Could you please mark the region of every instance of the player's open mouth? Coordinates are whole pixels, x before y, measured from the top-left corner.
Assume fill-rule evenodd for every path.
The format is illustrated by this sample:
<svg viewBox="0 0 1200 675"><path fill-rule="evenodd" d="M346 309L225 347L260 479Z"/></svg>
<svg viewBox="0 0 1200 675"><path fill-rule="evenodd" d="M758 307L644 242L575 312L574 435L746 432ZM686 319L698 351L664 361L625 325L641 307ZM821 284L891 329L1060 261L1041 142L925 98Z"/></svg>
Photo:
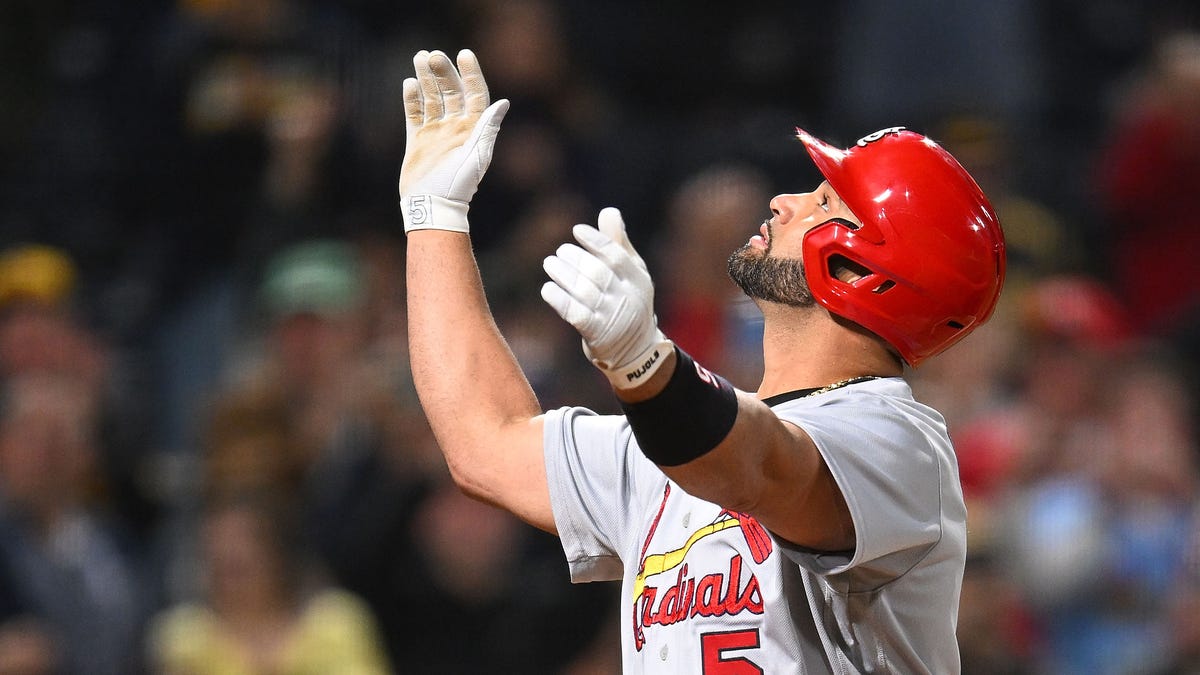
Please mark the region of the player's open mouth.
<svg viewBox="0 0 1200 675"><path fill-rule="evenodd" d="M754 247L765 249L769 247L770 235L769 220L765 220L760 226L759 230L760 234L752 236L749 243Z"/></svg>

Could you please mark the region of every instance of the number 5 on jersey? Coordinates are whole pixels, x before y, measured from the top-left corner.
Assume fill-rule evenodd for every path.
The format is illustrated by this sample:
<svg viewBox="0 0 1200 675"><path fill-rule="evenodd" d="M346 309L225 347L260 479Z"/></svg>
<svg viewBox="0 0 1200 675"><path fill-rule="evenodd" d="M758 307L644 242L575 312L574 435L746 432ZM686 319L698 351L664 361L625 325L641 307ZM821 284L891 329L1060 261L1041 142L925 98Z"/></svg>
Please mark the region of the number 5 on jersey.
<svg viewBox="0 0 1200 675"><path fill-rule="evenodd" d="M759 648L759 636L758 629L734 631L706 633L701 635L701 644L703 659L703 675L763 675L764 670L744 656L726 656L726 653Z"/></svg>

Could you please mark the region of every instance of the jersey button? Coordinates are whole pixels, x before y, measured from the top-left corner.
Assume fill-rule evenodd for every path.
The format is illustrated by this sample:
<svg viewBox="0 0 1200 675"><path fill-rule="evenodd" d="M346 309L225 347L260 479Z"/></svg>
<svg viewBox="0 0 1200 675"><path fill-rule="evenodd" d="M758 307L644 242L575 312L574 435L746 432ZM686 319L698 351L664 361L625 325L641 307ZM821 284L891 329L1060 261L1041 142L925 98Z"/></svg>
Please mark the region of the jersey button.
<svg viewBox="0 0 1200 675"><path fill-rule="evenodd" d="M668 646L664 645L660 650L659 655L661 661L666 661L668 657Z"/></svg>

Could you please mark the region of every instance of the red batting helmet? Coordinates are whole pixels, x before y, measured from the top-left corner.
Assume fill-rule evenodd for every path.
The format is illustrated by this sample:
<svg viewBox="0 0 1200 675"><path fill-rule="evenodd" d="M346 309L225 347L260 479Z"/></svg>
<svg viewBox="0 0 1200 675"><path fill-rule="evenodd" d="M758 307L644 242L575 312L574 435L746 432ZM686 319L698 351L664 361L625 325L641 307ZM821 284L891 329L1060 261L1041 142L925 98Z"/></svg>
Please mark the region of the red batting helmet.
<svg viewBox="0 0 1200 675"><path fill-rule="evenodd" d="M992 206L971 176L946 150L922 135L897 126L870 134L848 149L838 149L797 128L797 135L830 185L863 224L857 228L847 221L832 220L812 228L804 237L802 255L813 296L830 312L860 324L890 343L913 366L953 345L989 318L999 297L1005 273L1004 235ZM852 269L865 275L852 282L840 281L833 273L849 261Z"/></svg>

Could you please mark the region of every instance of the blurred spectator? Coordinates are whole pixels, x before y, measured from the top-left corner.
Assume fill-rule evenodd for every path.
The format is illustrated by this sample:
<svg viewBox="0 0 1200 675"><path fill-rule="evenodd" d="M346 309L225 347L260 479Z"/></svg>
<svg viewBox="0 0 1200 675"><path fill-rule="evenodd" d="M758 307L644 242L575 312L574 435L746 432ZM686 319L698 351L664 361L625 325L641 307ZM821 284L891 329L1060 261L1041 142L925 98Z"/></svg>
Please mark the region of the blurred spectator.
<svg viewBox="0 0 1200 675"><path fill-rule="evenodd" d="M940 121L936 128L935 137L959 159L984 190L995 209L1004 230L1007 261L1006 289L1025 284L1038 277L1082 271L1088 255L1096 252L1078 244L1057 210L1027 194L1020 182L1025 160L1019 140L999 117L959 112Z"/></svg>
<svg viewBox="0 0 1200 675"><path fill-rule="evenodd" d="M1012 348L1024 361L1014 378L1012 394L986 410L978 411L968 423L960 424L955 438L964 490L968 497L994 498L1007 488L1054 476L1070 475L1092 464L1094 443L1104 434L1099 407L1110 362L1133 338L1122 305L1104 284L1082 276L1057 276L1041 280L1010 301L1020 333Z"/></svg>
<svg viewBox="0 0 1200 675"><path fill-rule="evenodd" d="M385 332L372 333L367 308L382 309L379 304L371 305L362 257L354 244L335 240L310 240L288 247L271 258L265 266L258 296L265 320L262 344L252 341L232 361L230 384L217 400L209 427L210 454L207 460L217 482L209 489L226 489L239 483L264 484L296 497L303 511L307 529L319 551L337 561L345 552L335 545L358 500L369 492L367 487L381 482L400 492L430 469L423 419L406 413L403 396L409 385L404 372L379 367L372 342L390 336ZM255 444L257 459L245 459L241 440Z"/></svg>
<svg viewBox="0 0 1200 675"><path fill-rule="evenodd" d="M51 246L35 244L27 244L9 248L0 255L0 303L29 302L44 306L54 307L68 304L74 291L77 273L74 263L64 251Z"/></svg>
<svg viewBox="0 0 1200 675"><path fill-rule="evenodd" d="M1172 358L1169 349L1160 347L1138 354L1114 370L1116 382L1107 405L1113 430L1108 447L1103 448L1099 479L1109 517L1114 549L1105 596L1121 630L1113 641L1126 640L1129 653L1121 654L1133 672L1144 660L1185 670L1197 666L1196 614L1180 613L1200 608L1200 573L1194 548L1200 540L1200 441L1195 423L1196 403L1186 384L1190 372ZM1166 653L1149 653L1156 647Z"/></svg>
<svg viewBox="0 0 1200 675"><path fill-rule="evenodd" d="M1076 481L1095 464L1095 447L1106 434L1104 384L1111 360L1131 338L1120 303L1101 283L1080 276L1056 276L1009 289L998 310L998 320L937 360L917 370L913 389L943 403L957 450L961 480L968 505L968 567L964 580L960 627L965 672L1004 673L1034 672L1046 638L1032 603L1052 597L1069 597L1095 571L1052 546L1067 536L1048 515L1040 530L1028 523L1036 517L1015 515L1029 511L1062 513L1072 503ZM1070 531L1080 552L1097 543L1098 534L1087 528Z"/></svg>
<svg viewBox="0 0 1200 675"><path fill-rule="evenodd" d="M341 95L336 78L354 63L356 43L351 25L329 7L319 9L301 0L181 0L162 34L169 39L158 44L160 69L176 110L180 147L188 176L181 184L166 186L180 203L162 205L188 229L174 233L188 254L178 260L189 267L173 273L220 268L244 256L262 255L264 238L321 234L352 193L353 174L340 164L354 147L341 133Z"/></svg>
<svg viewBox="0 0 1200 675"><path fill-rule="evenodd" d="M139 632L147 606L134 548L120 525L95 503L93 489L97 475L95 402L87 386L65 375L29 374L7 380L0 418L0 595L5 613L0 622L8 659L19 653L33 661L51 643L53 660L66 673L123 675L137 670Z"/></svg>
<svg viewBox="0 0 1200 675"><path fill-rule="evenodd" d="M76 377L96 394L101 393L108 366L105 355L97 341L79 324L73 312L73 306L77 268L73 260L62 250L41 244L24 244L5 249L0 255L0 377L35 372L51 372Z"/></svg>
<svg viewBox="0 0 1200 675"><path fill-rule="evenodd" d="M0 624L0 673L7 675L51 675L61 672L63 667L50 631L45 625L34 619L12 619Z"/></svg>
<svg viewBox="0 0 1200 675"><path fill-rule="evenodd" d="M164 450L186 455L195 451L194 400L211 396L219 383L214 379L227 359L261 261L280 247L301 239L337 235L346 225L341 216L355 201L357 148L343 118L345 75L353 71L360 44L351 25L334 8L297 0L178 0L170 14L156 23L155 39L146 56L154 69L148 92L163 116L158 142L147 148L147 161L161 169L145 177L144 217L155 221L149 238L154 258L150 265L161 316L151 337L160 408L156 441Z"/></svg>
<svg viewBox="0 0 1200 675"><path fill-rule="evenodd" d="M988 195L1004 228L1007 265L1004 293L991 321L947 353L908 374L917 397L944 414L953 437L977 417L1010 405L1024 363L1020 343L1022 298L1039 292L1029 290L1048 278L1062 279L1080 269L1087 252L1073 243L1065 224L1056 211L1025 193L1017 183L1024 162L1013 136L999 118L978 114L956 113L940 121L935 136L961 160ZM1048 313L1058 312L1058 308L1047 308Z"/></svg>
<svg viewBox="0 0 1200 675"><path fill-rule="evenodd" d="M214 405L204 444L205 450L201 488L208 496L256 492L271 492L290 495L300 491L307 468L307 458L302 455L293 437L286 410L279 401L260 391L233 392L218 400Z"/></svg>
<svg viewBox="0 0 1200 675"><path fill-rule="evenodd" d="M482 273L488 277L488 299L495 304L497 321L508 338L509 345L526 373L539 399L548 407L583 400L597 406L596 410L615 410L609 386L579 354L578 334L558 318L536 292L546 278L541 264L563 241L575 223L587 222L595 216L582 196L567 188L545 192L532 198L510 226L511 230L492 250L479 254Z"/></svg>
<svg viewBox="0 0 1200 675"><path fill-rule="evenodd" d="M389 602L398 615L394 635L399 653L405 654L405 667L421 673L557 673L571 663L604 663L599 655L607 644L620 654L615 642L596 641L605 621L611 621L615 611L608 588L571 587L561 563L557 540L525 527L508 513L465 497L446 476L414 510L409 541L404 558L409 573L398 579ZM470 649L463 649L464 638L470 642Z"/></svg>
<svg viewBox="0 0 1200 675"><path fill-rule="evenodd" d="M761 379L761 318L754 307L728 278L722 275L696 274L697 270L723 269L731 254L745 243L745 232L753 230L756 220L765 220L769 215L767 205L772 195L767 177L746 166L731 163L715 165L689 176L670 196L667 220L654 255L655 261L661 268L656 296L664 330L696 359L712 365L738 386L752 391Z"/></svg>
<svg viewBox="0 0 1200 675"><path fill-rule="evenodd" d="M504 151L496 153L487 182L481 187L472 214L472 235L475 245L486 252L511 237L513 223L528 217L558 197L591 196L596 180L614 149L606 142L612 129L611 102L598 94L586 72L576 66L576 54L569 41L572 34L568 6L546 0L486 0L464 3L469 45L489 64L487 74L489 86L514 102L505 122ZM621 195L605 192L605 200L621 199ZM559 224L569 229L572 222Z"/></svg>
<svg viewBox="0 0 1200 675"><path fill-rule="evenodd" d="M1168 610L1168 617L1173 645L1177 651L1175 661L1167 671L1171 675L1186 675L1200 671L1200 623L1195 618L1200 615L1200 503L1194 509L1193 526L1187 545L1186 563L1177 587L1177 595L1170 603Z"/></svg>
<svg viewBox="0 0 1200 675"><path fill-rule="evenodd" d="M1028 675L1035 672L1036 632L1019 587L988 542L981 542L977 537L969 549L963 582L957 631L963 673L971 675Z"/></svg>
<svg viewBox="0 0 1200 675"><path fill-rule="evenodd" d="M211 495L267 490L296 511L301 536L338 585L363 597L377 614L389 649L396 629L390 591L405 569L396 561L406 543L413 504L423 495L429 474L443 469L426 422L419 412L408 375L403 318L395 307L404 295L386 280L393 277L387 240L364 240L360 246L339 240L307 240L282 249L265 263L256 297L262 318L229 365L229 384L218 394L205 418L204 491Z"/></svg>
<svg viewBox="0 0 1200 675"><path fill-rule="evenodd" d="M1188 547L1197 528L1195 502L1200 486L1197 465L1197 444L1186 386L1175 366L1136 352L1118 367L1103 392L1097 422L1105 433L1094 436L1086 465L1077 465L1068 472L1040 477L1012 496L1010 541L1005 541L1015 573L1044 632L1042 659L1049 673L1116 675L1165 672L1180 656L1181 646L1169 618L1183 592L1193 592Z"/></svg>
<svg viewBox="0 0 1200 675"><path fill-rule="evenodd" d="M63 249L42 244L26 243L0 251L0 378L12 378L30 374L48 374L69 378L75 385L83 388L95 407L97 470L96 478L110 505L143 534L151 529L160 514L160 497L145 476L149 467L146 451L146 407L132 387L134 380L117 354L84 323L78 303L79 266Z"/></svg>
<svg viewBox="0 0 1200 675"><path fill-rule="evenodd" d="M1014 302L1022 339L1016 344L1025 359L1012 401L983 411L959 427L956 435L964 490L970 496L971 555L994 561L1006 574L998 579L985 572L982 581L992 592L974 593L978 569L964 582L965 658L994 656L997 649L1028 657L1038 673L1161 673L1177 653L1166 617L1186 572L1186 544L1195 525L1194 503L1198 480L1191 406L1181 373L1136 350L1135 336L1118 299L1099 282L1080 277L1053 277L1028 287ZM979 611L994 613L992 641L970 619Z"/></svg>
<svg viewBox="0 0 1200 675"><path fill-rule="evenodd" d="M116 4L93 0L55 0L33 2L20 0L0 4L0 57L7 66L0 85L4 89L0 117L0 247L36 240L61 248L79 265L79 315L106 340L131 338L131 322L146 320L146 304L140 294L123 292L129 280L142 291L147 287L121 273L125 261L146 233L146 223L136 216L144 199L140 150L161 111L141 95L148 86L144 61L133 55L144 38L146 17L153 14L161 3L133 0Z"/></svg>
<svg viewBox="0 0 1200 675"><path fill-rule="evenodd" d="M913 389L946 407L946 417L958 450L960 475L967 500L968 555L960 608L959 636L965 673L1038 673L1043 652L1056 649L1046 641L1034 604L1051 595L1069 597L1091 571L1084 562L1099 536L1086 528L1069 531L1078 556L1055 555L1051 541L1068 535L1050 528L1057 524L1048 513L1066 516L1075 479L1093 463L1094 445L1103 434L1105 369L1129 336L1121 305L1102 284L1080 276L1054 276L1008 289L993 323L914 374ZM1018 510L1026 516L1019 527L1012 524ZM1021 508L1046 517L1045 523Z"/></svg>
<svg viewBox="0 0 1200 675"><path fill-rule="evenodd" d="M497 668L519 672L547 672L552 664L564 662L587 643L600 616L577 615L584 594L568 588L565 570L550 567L558 552L507 516L443 488L444 470L404 369L403 324L381 319L395 313L403 291L381 280L397 274L386 241L365 240L358 246L335 240L309 240L282 250L265 264L258 296L264 319L262 344L252 343L241 352L230 387L215 403L207 437L206 472L209 492L268 488L298 508L301 533L340 586L369 600L392 660L421 672L477 672ZM505 273L525 279L540 263L543 251L522 255L519 251L536 249L534 233L552 219L535 210L523 237L514 238ZM554 648L520 638L536 625L561 632L574 625L576 634L559 638ZM472 635L476 646L464 651L457 643L463 635ZM535 347L526 356L544 359ZM574 356L578 340L569 340Z"/></svg>
<svg viewBox="0 0 1200 675"><path fill-rule="evenodd" d="M1157 42L1148 67L1121 95L1116 121L1103 143L1096 188L1105 219L1113 281L1121 297L1129 304L1133 318L1142 329L1169 336L1200 311L1200 282L1193 273L1196 251L1200 250L1200 32L1183 30L1169 35Z"/></svg>
<svg viewBox="0 0 1200 675"><path fill-rule="evenodd" d="M990 321L948 351L910 371L908 378L917 398L939 410L945 418L952 437L959 440L959 433L972 427L978 418L992 415L1013 403L1014 390L1021 375L1021 327L1018 322L1020 289L1014 283L1002 296ZM962 478L969 483L980 476L970 475ZM972 450L959 447L959 456ZM967 466L962 469L969 472L975 467Z"/></svg>
<svg viewBox="0 0 1200 675"><path fill-rule="evenodd" d="M174 606L156 618L148 643L151 662L158 672L223 675L330 673L365 674L389 672L378 630L372 615L362 600L344 591L324 585L310 577L305 552L283 514L261 498L222 499L212 504L200 527L206 591L202 600Z"/></svg>

